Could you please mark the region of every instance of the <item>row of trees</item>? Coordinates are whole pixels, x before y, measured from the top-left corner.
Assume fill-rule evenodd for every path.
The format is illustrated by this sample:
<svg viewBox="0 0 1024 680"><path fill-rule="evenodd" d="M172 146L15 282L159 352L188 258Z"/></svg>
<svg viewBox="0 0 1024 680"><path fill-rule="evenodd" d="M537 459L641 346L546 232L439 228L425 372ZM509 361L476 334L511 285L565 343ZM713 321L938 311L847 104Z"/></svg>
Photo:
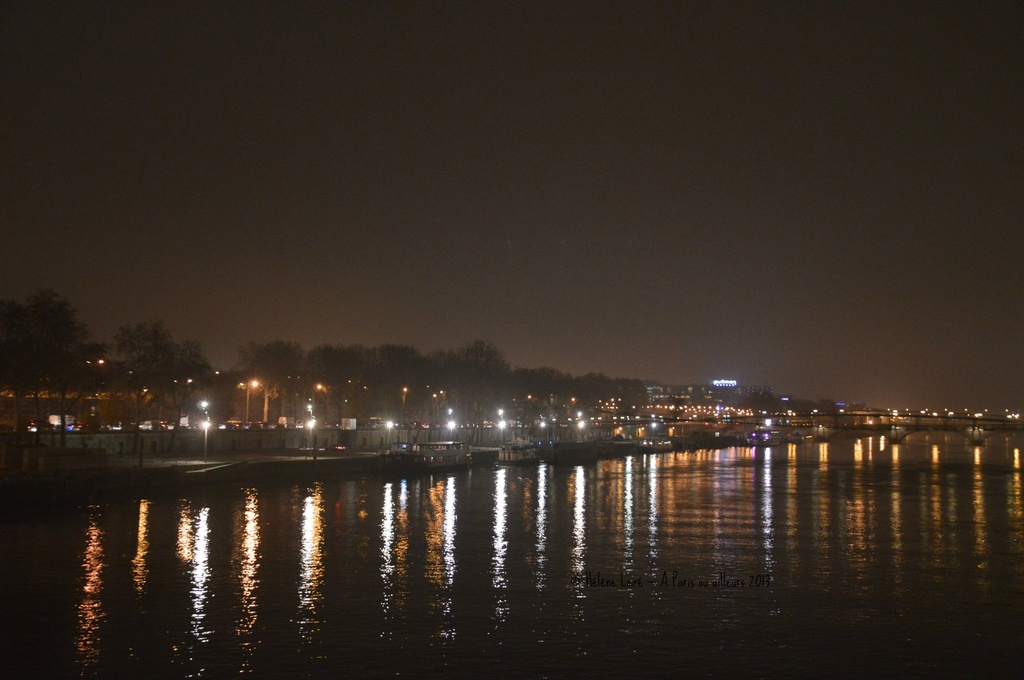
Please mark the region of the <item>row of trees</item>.
<svg viewBox="0 0 1024 680"><path fill-rule="evenodd" d="M598 373L578 377L550 368L513 368L494 344L479 340L454 350L441 350L424 355L413 346L388 344L372 347L357 345L321 345L305 351L295 343L277 341L264 343L250 342L241 348L239 365L243 385L256 383L263 398L262 421L272 421L275 416L297 415L296 402L314 406L331 420L347 417L365 418L377 415L400 422L441 422L448 419L449 409L457 420L475 422L499 420L497 410L503 410L507 417L531 418L564 411L572 405L592 405L615 397L630 405L646 404L646 393L641 380L613 379ZM272 412L270 406L275 400L280 411Z"/></svg>
<svg viewBox="0 0 1024 680"><path fill-rule="evenodd" d="M176 342L162 322L156 321L123 326L117 331L113 344L96 342L72 305L52 290L43 290L29 296L24 302L0 300L0 386L8 397L0 417L13 422L16 430L24 431L31 412L37 434L47 421L47 414L58 414L62 446L69 423L68 416L85 399L101 402L101 408L116 416L129 409L137 426L151 411L167 409L175 415L182 413L189 398L209 383L211 368L198 343L192 341ZM92 424L99 424L98 414L93 414Z"/></svg>
<svg viewBox="0 0 1024 680"><path fill-rule="evenodd" d="M65 416L70 406L85 392L99 387L98 364L108 349L103 345L92 341L89 332L70 303L52 291L44 290L29 296L23 304L9 299L0 301L0 384L11 394L15 422L20 424L23 405L27 399L34 407L37 420L42 420L44 400L55 400L61 416L61 442L63 446L66 425Z"/></svg>
<svg viewBox="0 0 1024 680"><path fill-rule="evenodd" d="M111 343L96 342L72 305L54 291L44 289L22 301L0 300L0 388L6 396L0 418L24 433L30 417L41 426L49 414L59 414L62 445L69 415L88 399L92 427L118 420L134 422L136 431L146 419L177 421L182 414L196 413L198 401L207 399L217 420L244 419L275 422L278 416L302 417L308 411L330 423L350 416L361 420L375 415L397 421L443 422L450 417L462 422L498 421L498 409L504 409L506 418L553 417L614 399L627 406L646 404L644 385L639 380L615 379L597 373L578 377L550 368L514 368L491 342L477 341L459 348L425 354L408 345L322 345L306 351L297 343L278 341L245 343L233 370L214 372L198 341L177 341L160 320L121 326ZM248 409L251 394L258 398L255 412L242 414L241 403Z"/></svg>

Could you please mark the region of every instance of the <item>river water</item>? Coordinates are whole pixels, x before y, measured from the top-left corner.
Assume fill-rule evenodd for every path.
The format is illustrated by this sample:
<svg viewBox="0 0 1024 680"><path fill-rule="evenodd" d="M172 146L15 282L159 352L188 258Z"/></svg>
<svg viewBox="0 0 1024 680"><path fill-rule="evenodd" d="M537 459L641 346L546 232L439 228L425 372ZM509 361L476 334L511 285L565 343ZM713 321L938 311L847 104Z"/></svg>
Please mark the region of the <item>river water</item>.
<svg viewBox="0 0 1024 680"><path fill-rule="evenodd" d="M3 626L0 637L5 677L452 677L839 676L896 676L1018 670L1024 657L1024 517L1020 444L1004 437L977 449L952 436L891 446L879 439L638 456L580 467L499 467L406 479L334 480L295 486L197 490L179 497L120 500L0 519Z"/></svg>

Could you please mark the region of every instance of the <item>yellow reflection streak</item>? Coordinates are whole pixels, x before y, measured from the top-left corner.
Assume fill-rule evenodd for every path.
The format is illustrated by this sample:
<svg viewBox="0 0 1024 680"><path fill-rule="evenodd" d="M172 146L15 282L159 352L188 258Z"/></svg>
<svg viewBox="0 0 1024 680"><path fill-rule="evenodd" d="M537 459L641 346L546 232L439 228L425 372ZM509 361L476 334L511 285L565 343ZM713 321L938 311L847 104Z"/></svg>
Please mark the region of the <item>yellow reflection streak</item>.
<svg viewBox="0 0 1024 680"><path fill-rule="evenodd" d="M207 642L209 638L209 632L204 625L207 591L210 572L209 567L209 508L202 508L195 523L194 545L191 552L192 556L192 588L191 592L193 609L192 618L192 633L197 642Z"/></svg>
<svg viewBox="0 0 1024 680"><path fill-rule="evenodd" d="M396 564L396 580L403 583L408 573L409 525L407 481L403 479L400 485L399 498L399 510L397 518L398 536L396 540L395 560ZM400 591L397 604L401 605L404 601L404 591Z"/></svg>
<svg viewBox="0 0 1024 680"><path fill-rule="evenodd" d="M241 589L241 619L238 626L238 635L248 635L252 633L257 617L257 602L255 594L258 584L258 552L260 541L258 518L258 502L256 490L248 489L246 495L244 518L244 527L242 532L239 571L239 577ZM242 643L242 647L249 648L252 644L247 641ZM249 658L243 662L243 668L249 668Z"/></svg>
<svg viewBox="0 0 1024 680"><path fill-rule="evenodd" d="M1024 499L1022 499L1021 478L1019 473L1010 476L1011 478L1012 489L1010 515L1010 526L1018 529L1012 534L1016 537L1016 541L1019 547L1021 540L1021 525L1024 518Z"/></svg>
<svg viewBox="0 0 1024 680"><path fill-rule="evenodd" d="M456 492L454 476L449 476L447 480L445 499L444 528L444 548L445 585L449 587L453 584L456 564L455 557L456 506Z"/></svg>
<svg viewBox="0 0 1024 680"><path fill-rule="evenodd" d="M542 590L544 585L544 578L546 559L547 501L547 490L548 482L547 478L548 464L544 463L539 466L538 471L537 516L537 521L536 525L537 537L536 549L537 553L536 564L536 586L538 590Z"/></svg>
<svg viewBox="0 0 1024 680"><path fill-rule="evenodd" d="M814 475L812 479L812 497L819 500L812 508L812 513L816 530L815 542L823 556L829 553L831 546L831 510L828 494L821 489L821 475ZM826 449L823 453L819 447L819 456L827 460L827 444L823 444Z"/></svg>
<svg viewBox="0 0 1024 680"><path fill-rule="evenodd" d="M389 618L392 589L394 585L394 561L392 552L394 548L394 501L392 497L391 482L384 483L384 503L381 509L381 579L385 584L382 593L381 608L384 612L385 619Z"/></svg>
<svg viewBox="0 0 1024 680"><path fill-rule="evenodd" d="M446 598L442 607L442 612L445 623L441 631L442 638L450 639L455 637L452 616L452 590L456 568L455 549L456 519L456 497L455 476L449 476L446 484L443 536L444 581L446 592Z"/></svg>
<svg viewBox="0 0 1024 680"><path fill-rule="evenodd" d="M773 521L773 498L771 462L772 452L770 448L765 451L764 464L764 479L763 483L761 516L766 562L766 569L771 571L774 566L773 550L774 546Z"/></svg>
<svg viewBox="0 0 1024 680"><path fill-rule="evenodd" d="M506 595L507 581L505 570L505 561L507 549L506 532L506 498L507 494L506 481L507 468L501 465L496 472L494 508L493 543L493 587L499 590L497 601L495 605L495 617L500 621L504 620L508 612L507 593Z"/></svg>
<svg viewBox="0 0 1024 680"><path fill-rule="evenodd" d="M322 484L316 483L312 495L305 497L302 521L301 567L299 589L300 612L303 616L300 620L303 638L309 641L319 632L320 621L317 616L317 607L322 597L323 566L322 561L323 526L323 509Z"/></svg>
<svg viewBox="0 0 1024 680"><path fill-rule="evenodd" d="M943 521L942 510L941 491L938 476L938 470L937 465L932 469L926 490L931 502L931 509L929 514L932 543L933 566L937 568L942 566L944 557L942 542L943 537L942 526ZM922 499L927 498L923 494ZM951 504L954 509L955 505Z"/></svg>
<svg viewBox="0 0 1024 680"><path fill-rule="evenodd" d="M625 568L630 570L633 566L633 550L634 532L633 509L633 456L628 456L625 461L623 504L623 535L624 551L623 555Z"/></svg>
<svg viewBox="0 0 1024 680"><path fill-rule="evenodd" d="M648 540L650 557L652 561L656 559L658 555L657 529L658 525L658 461L657 457L653 455L649 457L650 461L648 472Z"/></svg>
<svg viewBox="0 0 1024 680"><path fill-rule="evenodd" d="M582 574L584 570L585 538L585 483L584 470L582 466L577 466L574 475L570 483L570 490L573 495L574 501L573 546L571 556L572 572L578 575ZM577 597L582 597L583 589L577 589L576 593Z"/></svg>
<svg viewBox="0 0 1024 680"><path fill-rule="evenodd" d="M791 451L789 457L786 474L786 506L785 510L788 526L785 537L785 547L788 554L792 556L794 572L799 573L800 569L800 560L795 549L798 534L797 530L798 522L794 520L797 516L797 489L798 481L797 474L796 453Z"/></svg>
<svg viewBox="0 0 1024 680"><path fill-rule="evenodd" d="M144 593L148 571L146 557L149 548L148 539L148 516L149 500L140 500L137 536L137 552L132 561L132 570L134 587L139 594Z"/></svg>
<svg viewBox="0 0 1024 680"><path fill-rule="evenodd" d="M427 552L425 558L425 576L435 587L439 592L443 585L442 554L443 545L444 499L444 483L440 481L429 489L429 504L427 508L427 519L424 530L427 547Z"/></svg>
<svg viewBox="0 0 1024 680"><path fill-rule="evenodd" d="M393 555L395 540L395 529L394 506L392 483L388 482L384 486L381 528L381 577L383 582L381 607L386 620L390 622L391 618L391 603L393 599L395 565ZM382 634L390 638L390 631L385 630Z"/></svg>
<svg viewBox="0 0 1024 680"><path fill-rule="evenodd" d="M193 535L194 531L193 522L189 505L186 503L181 506L179 519L177 545L177 552L179 559L187 563L192 561L193 557Z"/></svg>
<svg viewBox="0 0 1024 680"><path fill-rule="evenodd" d="M982 473L980 463L980 449L975 449L975 462L973 480L973 523L975 531L975 554L978 561L977 567L983 570L987 568L987 533L985 521L984 493ZM983 582L987 585L988 580L984 578Z"/></svg>
<svg viewBox="0 0 1024 680"><path fill-rule="evenodd" d="M902 538L902 492L895 462L897 453L893 450L894 464L892 470L891 516L892 541L891 546L894 571L893 576L897 583L902 582L903 547Z"/></svg>
<svg viewBox="0 0 1024 680"><path fill-rule="evenodd" d="M82 667L82 674L86 675L87 669L97 662L99 654L99 626L105 615L102 609L101 592L103 584L102 575L104 566L102 541L103 533L99 526L97 513L95 509L91 514L88 528L86 532L86 545L83 558L84 577L83 596L78 608L78 632L76 647Z"/></svg>

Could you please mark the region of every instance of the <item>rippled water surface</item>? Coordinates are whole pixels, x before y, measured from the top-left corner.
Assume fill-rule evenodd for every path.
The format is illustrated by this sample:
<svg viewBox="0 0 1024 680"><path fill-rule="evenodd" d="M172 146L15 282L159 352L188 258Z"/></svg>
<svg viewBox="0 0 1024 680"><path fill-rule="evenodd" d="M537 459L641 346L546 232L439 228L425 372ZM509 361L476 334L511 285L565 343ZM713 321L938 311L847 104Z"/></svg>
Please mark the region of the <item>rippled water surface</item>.
<svg viewBox="0 0 1024 680"><path fill-rule="evenodd" d="M946 437L892 446L878 440L639 456L582 467L495 467L422 478L327 481L301 486L198 490L184 497L123 501L1 519L0 575L5 593L1 647L8 676L213 677L247 674L263 677L536 677L586 673L607 677L665 676L896 675L1018 669L1024 657L1024 514L1019 444L1004 437L980 449Z"/></svg>

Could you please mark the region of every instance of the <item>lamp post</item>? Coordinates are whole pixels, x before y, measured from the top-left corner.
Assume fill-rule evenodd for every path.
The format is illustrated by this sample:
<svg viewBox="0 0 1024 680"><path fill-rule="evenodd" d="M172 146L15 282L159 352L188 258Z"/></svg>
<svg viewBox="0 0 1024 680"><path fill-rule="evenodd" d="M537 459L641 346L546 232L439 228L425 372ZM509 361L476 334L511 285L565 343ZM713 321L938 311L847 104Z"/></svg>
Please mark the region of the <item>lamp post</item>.
<svg viewBox="0 0 1024 680"><path fill-rule="evenodd" d="M317 383L315 386L315 391L312 398L313 403L315 404L316 393L322 393L322 406L324 406L324 412L325 414L329 412L329 401L327 397L327 387L321 383Z"/></svg>
<svg viewBox="0 0 1024 680"><path fill-rule="evenodd" d="M391 443L391 432L395 425L394 421L388 421L386 424L387 434L385 444L386 447L389 447Z"/></svg>
<svg viewBox="0 0 1024 680"><path fill-rule="evenodd" d="M408 391L408 387L403 387L402 392L401 420L401 424L406 422L405 409L406 399Z"/></svg>
<svg viewBox="0 0 1024 680"><path fill-rule="evenodd" d="M199 403L199 406L204 410L204 419L202 425L204 432L204 461L208 458L208 433L210 425L208 410L209 402L205 400Z"/></svg>
<svg viewBox="0 0 1024 680"><path fill-rule="evenodd" d="M246 383L246 419L245 421L248 426L250 421L249 419L250 407L249 409L250 399L250 388L254 389L259 386L259 382L254 379Z"/></svg>
<svg viewBox="0 0 1024 680"><path fill-rule="evenodd" d="M504 412L502 408L498 410L499 420L498 425L500 432L500 444L503 444L504 440L504 430L506 424L503 417Z"/></svg>

